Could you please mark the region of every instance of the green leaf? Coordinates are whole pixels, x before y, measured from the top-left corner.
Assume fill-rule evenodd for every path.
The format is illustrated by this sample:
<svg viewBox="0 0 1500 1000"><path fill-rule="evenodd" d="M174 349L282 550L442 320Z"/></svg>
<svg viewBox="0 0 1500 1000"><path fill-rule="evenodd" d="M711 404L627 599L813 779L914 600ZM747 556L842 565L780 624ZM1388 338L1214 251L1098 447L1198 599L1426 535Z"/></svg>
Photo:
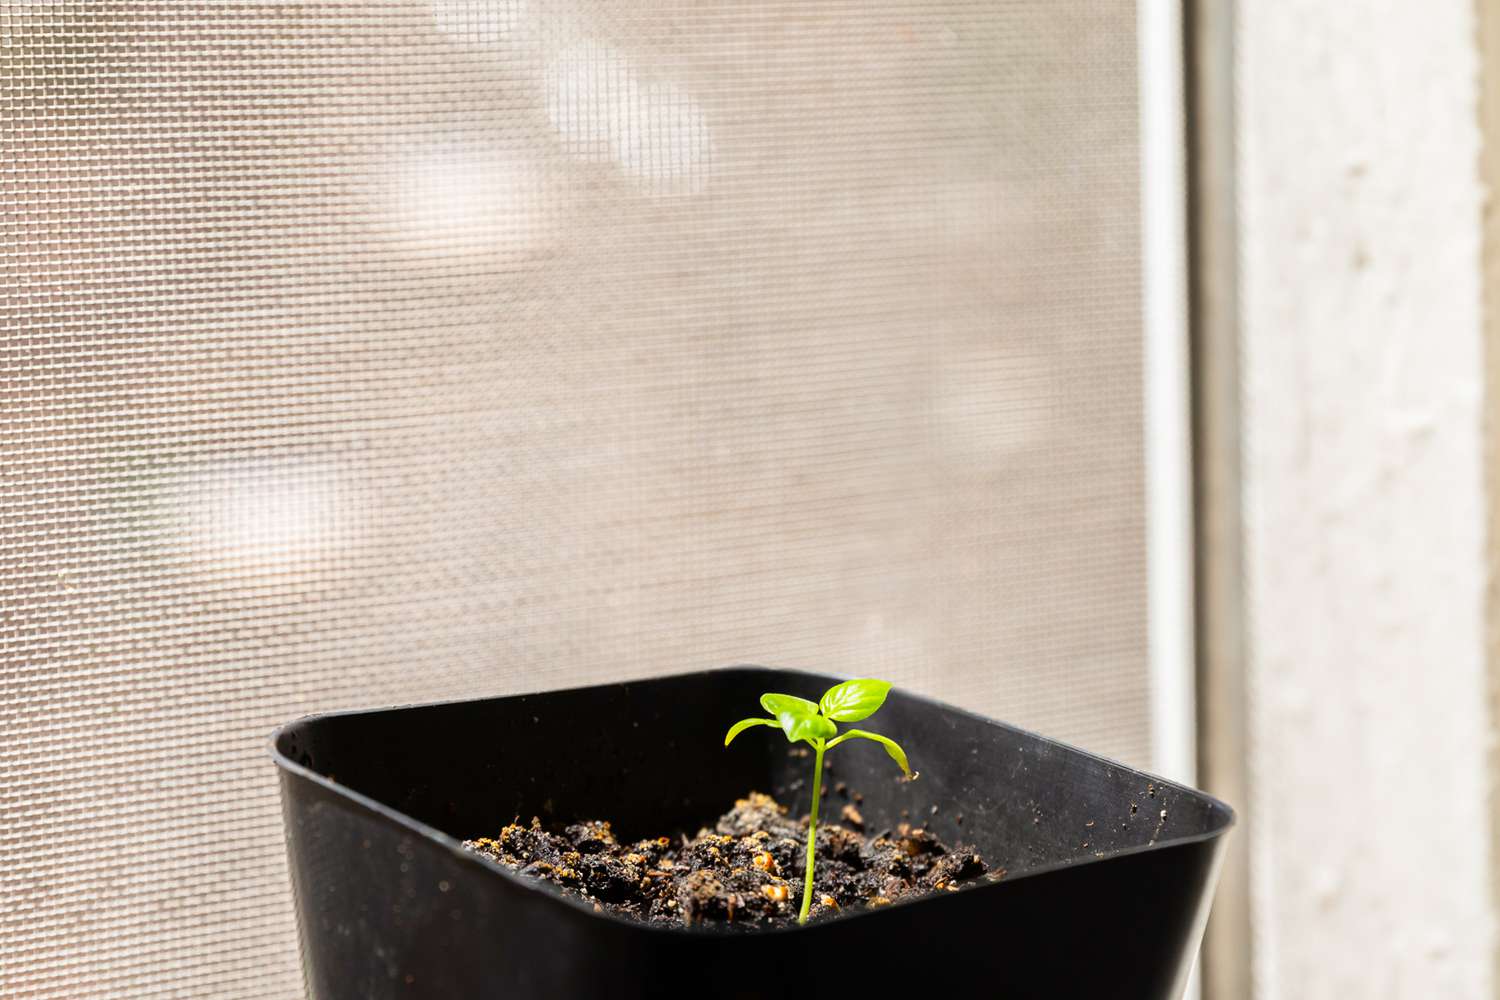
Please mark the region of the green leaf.
<svg viewBox="0 0 1500 1000"><path fill-rule="evenodd" d="M789 742L795 742L808 739L828 739L836 735L837 727L830 721L817 714L813 705L814 712L805 712L788 709L778 713L778 722L785 733Z"/></svg>
<svg viewBox="0 0 1500 1000"><path fill-rule="evenodd" d="M735 737L745 730L757 726L768 726L775 727L779 725L776 719L756 717L744 719L732 726L725 737L724 744L727 747Z"/></svg>
<svg viewBox="0 0 1500 1000"><path fill-rule="evenodd" d="M822 714L828 718L840 722L860 721L875 713L883 704L892 685L887 681L872 679L853 679L834 686L823 695L819 706Z"/></svg>
<svg viewBox="0 0 1500 1000"><path fill-rule="evenodd" d="M830 747L851 738L862 738L875 741L883 745L887 753L901 768L905 775L910 777L912 773L909 767L905 752L896 742L880 734L857 729L849 729L841 736Z"/></svg>
<svg viewBox="0 0 1500 1000"><path fill-rule="evenodd" d="M778 715L784 711L792 711L801 714L817 714L819 710L818 705L805 699L785 694L768 693L761 696L760 703L765 710L773 715Z"/></svg>

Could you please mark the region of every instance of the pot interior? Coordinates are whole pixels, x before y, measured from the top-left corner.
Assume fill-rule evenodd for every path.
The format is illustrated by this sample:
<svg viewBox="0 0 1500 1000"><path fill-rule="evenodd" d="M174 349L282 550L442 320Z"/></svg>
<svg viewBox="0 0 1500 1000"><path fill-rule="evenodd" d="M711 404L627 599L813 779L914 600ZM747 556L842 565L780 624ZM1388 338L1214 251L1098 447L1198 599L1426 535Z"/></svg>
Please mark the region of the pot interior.
<svg viewBox="0 0 1500 1000"><path fill-rule="evenodd" d="M725 749L723 735L733 721L761 713L757 699L768 690L816 699L836 678L760 668L737 668L531 695L310 717L278 733L275 748L282 757L458 840L495 834L505 823L538 815L545 823L603 818L625 839L697 831L751 790L769 792L799 816L806 813L811 757L771 728L749 730ZM1027 732L898 691L875 716L859 725L900 741L921 777L908 782L877 743L855 739L830 752L821 819L836 819L844 789L858 795L867 830L874 832L903 822L926 823L943 841L971 844L1010 879L1049 868L1211 836L1233 823L1229 808L1205 795Z"/></svg>

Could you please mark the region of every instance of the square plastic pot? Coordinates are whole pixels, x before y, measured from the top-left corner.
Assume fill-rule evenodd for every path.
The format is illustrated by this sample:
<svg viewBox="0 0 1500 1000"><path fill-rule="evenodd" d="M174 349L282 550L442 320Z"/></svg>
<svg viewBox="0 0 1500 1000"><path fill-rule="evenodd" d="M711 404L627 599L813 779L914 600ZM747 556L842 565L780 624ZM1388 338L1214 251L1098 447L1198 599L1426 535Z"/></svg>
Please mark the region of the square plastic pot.
<svg viewBox="0 0 1500 1000"><path fill-rule="evenodd" d="M944 841L973 843L1002 880L772 932L662 927L613 916L462 849L462 839L493 834L514 818L609 819L622 839L700 828L753 788L805 812L808 759L793 756L779 732L756 729L723 749L726 725L755 712L759 694L772 689L816 699L835 677L759 668L737 668L529 695L308 717L280 729L272 741L280 772L289 852L309 994L319 1000L394 998L563 998L784 997L791 995L912 996L972 989L975 996L1162 1000L1180 996L1202 932L1232 811L1209 796L1030 733L898 690L870 723L905 746L921 779L902 783L879 745L855 740L831 756L836 778L863 793L862 813L870 830L923 819Z"/></svg>

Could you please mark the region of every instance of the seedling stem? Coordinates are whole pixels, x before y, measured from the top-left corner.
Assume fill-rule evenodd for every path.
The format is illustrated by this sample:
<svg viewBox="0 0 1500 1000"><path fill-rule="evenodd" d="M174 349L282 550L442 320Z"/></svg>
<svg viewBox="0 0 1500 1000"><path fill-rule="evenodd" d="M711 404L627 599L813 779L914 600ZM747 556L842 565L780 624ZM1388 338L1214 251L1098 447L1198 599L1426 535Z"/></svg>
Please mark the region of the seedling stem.
<svg viewBox="0 0 1500 1000"><path fill-rule="evenodd" d="M807 856L804 891L798 919L799 923L805 923L809 913L813 894L815 855L815 834L820 803L821 779L825 746L820 740L815 746L815 757L806 852Z"/></svg>
<svg viewBox="0 0 1500 1000"><path fill-rule="evenodd" d="M852 728L840 735L836 723L859 721L871 715L881 707L891 687L889 682L872 679L854 679L828 689L817 704L795 696L768 693L761 696L761 705L772 717L753 717L742 720L730 728L725 738L726 748L741 731L757 726L781 727L789 742L806 742L814 749L814 766L808 827L804 889L798 922L805 924L809 915L813 894L816 853L816 828L820 803L824 753L852 737L878 741L909 778L913 777L904 750L894 741L880 734Z"/></svg>

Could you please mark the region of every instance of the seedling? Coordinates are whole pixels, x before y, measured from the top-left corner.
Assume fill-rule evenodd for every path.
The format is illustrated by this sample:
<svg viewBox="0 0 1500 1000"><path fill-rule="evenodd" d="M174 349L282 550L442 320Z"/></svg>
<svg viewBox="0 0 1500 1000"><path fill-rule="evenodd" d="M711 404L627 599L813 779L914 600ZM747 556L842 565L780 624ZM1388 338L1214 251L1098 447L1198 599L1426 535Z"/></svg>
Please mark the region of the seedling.
<svg viewBox="0 0 1500 1000"><path fill-rule="evenodd" d="M880 734L852 728L839 735L836 723L860 721L875 713L883 704L892 685L886 681L871 679L854 679L836 685L825 692L818 703L790 695L771 693L761 695L760 704L773 718L752 717L733 724L725 738L725 747L744 730L757 726L780 727L789 742L806 742L814 749L814 767L807 841L804 891L798 921L803 924L807 920L813 895L816 826L819 808L824 753L853 737L879 742L908 778L913 777L904 751L896 742Z"/></svg>

